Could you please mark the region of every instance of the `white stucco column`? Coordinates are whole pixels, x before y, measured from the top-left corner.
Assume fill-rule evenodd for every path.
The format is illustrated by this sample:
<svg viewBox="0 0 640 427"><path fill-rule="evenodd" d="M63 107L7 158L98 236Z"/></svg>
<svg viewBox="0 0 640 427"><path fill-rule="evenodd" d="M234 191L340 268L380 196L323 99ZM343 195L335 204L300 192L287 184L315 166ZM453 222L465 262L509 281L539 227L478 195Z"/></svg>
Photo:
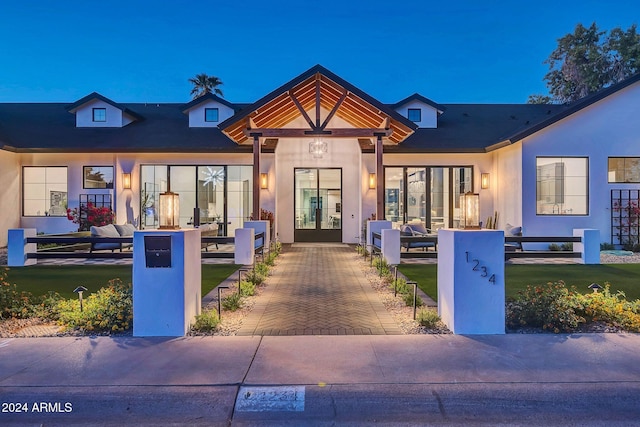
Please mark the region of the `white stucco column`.
<svg viewBox="0 0 640 427"><path fill-rule="evenodd" d="M381 220L375 220L373 221L367 221L366 238L366 248L370 248L372 244L372 233L381 233L383 229L392 229L392 225L391 221Z"/></svg>
<svg viewBox="0 0 640 427"><path fill-rule="evenodd" d="M37 250L37 245L34 243L25 243L27 237L36 237L36 228L29 228L27 229L8 229L8 256L7 265L10 267L16 267L34 265L37 263L37 259L27 259L27 253L35 253Z"/></svg>
<svg viewBox="0 0 640 427"><path fill-rule="evenodd" d="M579 242L574 243L574 252L581 252L581 263L586 264L600 264L600 232L596 229L573 229L573 237L581 237L582 242L578 243Z"/></svg>
<svg viewBox="0 0 640 427"><path fill-rule="evenodd" d="M504 231L483 230L472 231L440 229L438 233L438 268L437 272L438 302L438 312L443 322L456 334L505 334Z"/></svg>
<svg viewBox="0 0 640 427"><path fill-rule="evenodd" d="M239 228L235 230L235 248L234 263L241 265L251 265L254 263L255 251L255 230L252 228Z"/></svg>
<svg viewBox="0 0 640 427"><path fill-rule="evenodd" d="M399 265L401 261L400 256L401 249L400 238L400 230L394 229L383 229L381 232L381 245L383 257L388 265Z"/></svg>
<svg viewBox="0 0 640 427"><path fill-rule="evenodd" d="M201 311L201 234L199 229L186 229L182 230L155 230L134 232L133 259L133 336L183 336L188 333L190 326Z"/></svg>
<svg viewBox="0 0 640 427"><path fill-rule="evenodd" d="M244 221L244 228L249 228L254 229L254 236L260 233L264 233L264 239L263 243L265 252L269 250L270 240L270 222L266 220L261 220L257 221Z"/></svg>

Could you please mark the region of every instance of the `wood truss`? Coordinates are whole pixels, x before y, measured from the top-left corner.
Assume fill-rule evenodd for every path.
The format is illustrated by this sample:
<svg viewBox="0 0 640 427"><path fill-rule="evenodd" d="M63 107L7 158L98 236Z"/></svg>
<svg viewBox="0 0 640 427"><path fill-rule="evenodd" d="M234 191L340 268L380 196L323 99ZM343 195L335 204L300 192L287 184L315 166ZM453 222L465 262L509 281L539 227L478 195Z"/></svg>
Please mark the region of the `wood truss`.
<svg viewBox="0 0 640 427"><path fill-rule="evenodd" d="M412 129L389 115L346 88L336 83L321 73L318 72L303 81L256 107L254 111L223 129L226 134L239 144L252 143L254 135L272 141L278 138L310 137L317 136L358 138L361 143L369 138L372 144L378 136L382 136L387 143L397 144L413 133ZM302 116L309 128L284 128L288 123ZM328 127L334 117L338 117L354 127L344 128ZM328 112L325 117L321 117L323 110Z"/></svg>

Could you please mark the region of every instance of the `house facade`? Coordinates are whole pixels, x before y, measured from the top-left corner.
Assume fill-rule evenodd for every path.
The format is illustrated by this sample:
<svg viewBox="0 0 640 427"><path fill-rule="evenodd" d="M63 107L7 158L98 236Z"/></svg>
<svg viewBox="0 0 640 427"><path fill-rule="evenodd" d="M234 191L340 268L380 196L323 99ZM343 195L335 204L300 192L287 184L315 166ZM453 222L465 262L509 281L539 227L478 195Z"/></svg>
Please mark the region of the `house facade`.
<svg viewBox="0 0 640 427"><path fill-rule="evenodd" d="M132 223L141 229L158 228L158 196L165 191L179 193L181 228L217 221L226 236L262 210L274 213L274 230L281 242L315 241L358 242L365 220L373 216L390 220L397 227L406 222L420 222L432 230L458 227L460 219L460 195L470 191L479 194L480 219L498 214L498 228L522 224L524 235L572 235L572 228L597 228L602 242L623 243L637 239L637 219L631 211L640 190L640 76L636 76L570 105L439 104L416 93L394 104L384 104L318 64L251 104L233 103L210 94L184 104L118 103L95 92L73 103L0 103L0 246L5 246L8 228L35 228L42 233L65 233L79 228L66 217L66 209L89 203L114 209L117 223Z"/></svg>

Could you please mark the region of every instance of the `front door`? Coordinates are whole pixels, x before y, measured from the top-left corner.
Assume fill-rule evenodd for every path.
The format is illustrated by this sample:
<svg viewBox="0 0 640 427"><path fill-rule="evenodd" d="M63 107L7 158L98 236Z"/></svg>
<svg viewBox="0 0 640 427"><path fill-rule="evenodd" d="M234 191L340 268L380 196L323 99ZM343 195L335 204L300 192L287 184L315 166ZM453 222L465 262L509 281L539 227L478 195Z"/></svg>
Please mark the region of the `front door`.
<svg viewBox="0 0 640 427"><path fill-rule="evenodd" d="M294 241L299 242L342 242L342 223L341 219L342 203L341 197L342 175L342 170L338 168L295 168L294 201L295 210L294 221Z"/></svg>

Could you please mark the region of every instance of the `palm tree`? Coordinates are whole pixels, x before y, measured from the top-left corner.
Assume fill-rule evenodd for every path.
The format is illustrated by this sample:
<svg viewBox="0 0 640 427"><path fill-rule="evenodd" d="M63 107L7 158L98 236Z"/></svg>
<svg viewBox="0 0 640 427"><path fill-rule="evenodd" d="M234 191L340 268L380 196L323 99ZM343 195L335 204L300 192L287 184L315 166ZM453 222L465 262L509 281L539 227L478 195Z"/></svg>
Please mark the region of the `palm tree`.
<svg viewBox="0 0 640 427"><path fill-rule="evenodd" d="M195 77L188 80L193 85L193 89L191 91L192 99L195 99L201 96L212 92L222 97L224 96L222 91L217 86L224 84L218 77L214 76L210 76L205 73L201 73L196 75Z"/></svg>

